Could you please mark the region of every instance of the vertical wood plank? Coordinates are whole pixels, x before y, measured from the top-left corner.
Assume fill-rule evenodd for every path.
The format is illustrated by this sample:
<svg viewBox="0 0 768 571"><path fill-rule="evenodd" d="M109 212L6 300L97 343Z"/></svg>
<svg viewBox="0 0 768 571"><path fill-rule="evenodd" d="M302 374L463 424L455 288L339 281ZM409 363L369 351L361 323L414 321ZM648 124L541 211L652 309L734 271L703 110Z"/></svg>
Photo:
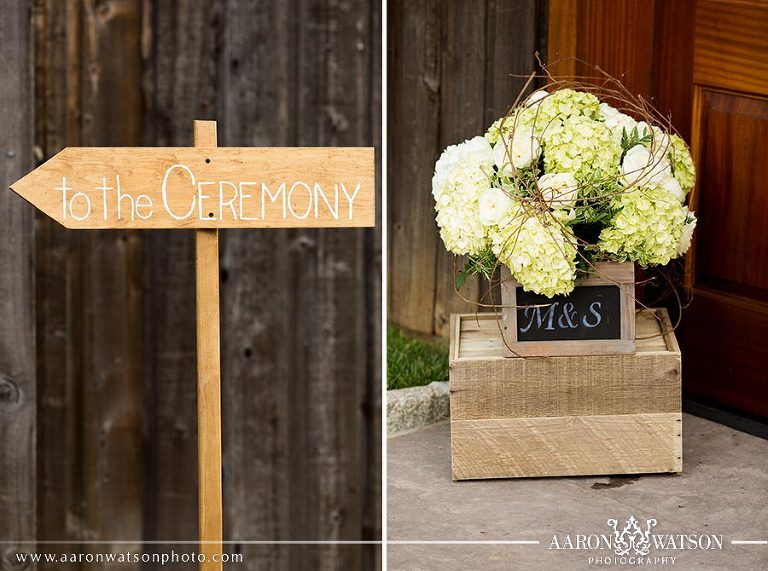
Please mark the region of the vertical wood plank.
<svg viewBox="0 0 768 571"><path fill-rule="evenodd" d="M538 71L534 53L539 51L541 59L546 61L547 57L546 49L547 35L545 3L534 0L527 0L510 3L503 0L488 0L486 44L486 58L484 64L485 98L484 127L486 128L508 111L527 82L527 77L514 77ZM513 34L509 33L510 28L517 31ZM550 2L551 6L557 2Z"/></svg>
<svg viewBox="0 0 768 571"><path fill-rule="evenodd" d="M30 542L23 545L6 543L0 550L0 567L17 567L15 552L33 550L36 534L36 393L33 259L34 253L33 208L5 189L32 167L33 101L31 69L30 1L7 3L0 23L0 44L3 56L0 60L0 70L3 80L0 84L0 117L3 127L0 137L2 153L2 167L0 174L0 259L3 269L0 273L0 499L0 541Z"/></svg>
<svg viewBox="0 0 768 571"><path fill-rule="evenodd" d="M218 242L218 229L195 230L196 242L196 302L197 344L198 452L199 526L200 548L207 560L199 566L202 571L221 571L222 563L212 561L214 555L222 552L222 459L220 357L219 251ZM216 123L212 121L194 121L194 142L196 147L213 148L217 146Z"/></svg>
<svg viewBox="0 0 768 571"><path fill-rule="evenodd" d="M665 115L670 115L674 126L685 140L690 140L692 115L691 110L693 99L693 48L696 0L679 0L672 2L656 0L655 5L654 56L653 66L654 74L654 93L659 111Z"/></svg>
<svg viewBox="0 0 768 571"><path fill-rule="evenodd" d="M142 318L144 281L143 264L143 239L138 231L77 232L76 258L81 265L74 264L71 286L73 294L70 310L74 313L73 326L80 327L71 338L73 362L83 364L78 372L80 413L79 427L80 469L78 473L82 508L80 516L83 539L135 541L132 545L115 545L97 548L110 550L140 549L143 535L142 501L143 493L143 463ZM106 3L87 0L82 5L79 42L80 56L72 65L80 64L80 144L94 146L135 146L141 144L143 102L141 94L142 66L141 26L143 17L141 0L117 0ZM139 569L140 563L126 565L128 569Z"/></svg>
<svg viewBox="0 0 768 571"><path fill-rule="evenodd" d="M292 471L304 478L305 466L288 466L291 449L303 450L300 440L292 436L294 418L289 399L291 393L303 394L305 380L291 376L289 370L296 348L290 333L291 259L309 246L304 241L291 241L287 229L245 231L229 230L221 231L223 390L225 537L229 540L247 539L270 541L291 539L289 503L312 503L290 486ZM270 146L295 144L295 103L299 87L296 63L297 43L293 2L268 3L228 2L223 17L228 41L223 44L220 65L218 112L222 145ZM238 546L251 566L264 569L300 568L300 548L277 545L242 545ZM307 317L300 315L295 319L303 325Z"/></svg>
<svg viewBox="0 0 768 571"><path fill-rule="evenodd" d="M433 331L438 247L442 249L434 216L434 205L431 193L431 180L435 162L439 156L440 70L440 14L441 2L431 0L421 3L389 2L389 74L388 121L390 133L388 159L389 239L388 260L388 319L410 329L429 334Z"/></svg>
<svg viewBox="0 0 768 571"><path fill-rule="evenodd" d="M145 231L143 235L146 245L145 269L147 276L146 314L145 339L145 423L149 440L153 443L145 454L146 500L144 511L145 538L163 540L189 540L198 536L197 445L196 391L190 390L196 375L196 339L191 333L195 327L195 291L190 286L195 280L194 231ZM212 119L215 113L217 69L220 45L224 36L221 9L217 3L163 3L152 4L144 16L143 48L147 61L144 72L145 115L144 144L148 146L189 146L193 140L193 122L196 118Z"/></svg>
<svg viewBox="0 0 768 571"><path fill-rule="evenodd" d="M609 7L599 0L586 0L579 2L572 0L552 0L549 4L549 59L554 62L562 57L566 60L550 69L553 74L584 76L598 80L604 77L592 67L597 66L621 81L630 92L649 97L653 88L654 3L643 0L617 0ZM579 58L579 62L567 58Z"/></svg>
<svg viewBox="0 0 768 571"><path fill-rule="evenodd" d="M67 310L71 299L69 273L73 265L70 260L73 249L72 233L50 218L38 212L36 216L35 246L38 415L37 427L38 481L38 521L37 534L39 539L78 540L80 531L79 502L77 423L79 375L70 357L72 348L70 339L74 337L73 312ZM46 160L69 144L77 144L79 129L73 121L71 111L79 102L78 74L71 71L71 63L77 56L79 9L74 3L49 0L34 4L35 49L35 144L41 151L41 158ZM61 567L58 563L41 562L37 568L51 571ZM64 547L75 553L79 553L80 545L71 544ZM79 565L73 562L72 569L80 569Z"/></svg>
<svg viewBox="0 0 768 571"><path fill-rule="evenodd" d="M536 50L544 60L547 43L547 3L528 0L511 3L500 0L488 0L478 3L454 2L390 3L389 24L389 120L390 124L389 183L389 319L407 328L429 334L448 335L450 313L478 311L477 301L489 302L488 284L476 278L469 279L458 295L454 287L454 277L462 262L444 250L436 224L430 185L435 162L444 147L484 133L485 129L511 106L527 79L510 76L534 72ZM575 11L560 1L554 10Z"/></svg>
<svg viewBox="0 0 768 571"><path fill-rule="evenodd" d="M484 133L486 127L484 123L486 43L486 3L456 2L445 2L441 11L440 112L438 148L442 149ZM468 313L479 309L473 304L480 300L480 280L475 276L467 280L460 293L455 292L454 276L461 268L462 261L446 250L438 237L435 279L435 295L433 329L436 334L444 336L449 335L449 321L451 313ZM431 184L422 190L432 203ZM431 214L434 220L434 207Z"/></svg>
<svg viewBox="0 0 768 571"><path fill-rule="evenodd" d="M579 0L548 0L549 13L548 20L548 48L547 59L550 66L549 70L553 75L563 77L574 77L577 73L577 62L574 58L579 57L578 46L578 41L580 30L578 26Z"/></svg>
<svg viewBox="0 0 768 571"><path fill-rule="evenodd" d="M382 351L383 347L382 330L382 187L381 183L382 161L382 37L381 21L383 2L372 1L371 8L370 36L367 43L371 68L367 78L371 101L369 118L359 117L360 121L367 121L370 125L370 139L361 142L375 146L377 200L376 217L376 227L371 231L366 231L364 278L366 282L367 350L368 354L366 371L367 381L366 393L362 402L362 424L367 435L365 456L359 460L368 467L365 480L366 493L362 524L362 539L371 541L382 540L382 473L381 469L382 455ZM382 569L382 547L377 545L364 546L363 569L378 570Z"/></svg>
<svg viewBox="0 0 768 571"><path fill-rule="evenodd" d="M363 416L368 368L367 340L369 336L365 285L365 230L334 229L318 231L300 231L295 233L317 244L296 266L296 283L301 293L295 297L293 315L313 315L313 319L295 331L296 341L305 348L302 360L296 363L294 375L307 379L306 391L305 458L314 473L301 483L308 497L315 497L315 506L302 526L306 536L329 540L355 540L361 538L361 524L364 508L367 452L365 448L368 419ZM298 20L303 43L299 58L299 74L307 88L300 91L297 113L299 145L359 145L371 143L370 47L372 42L369 0L358 0L344 3L317 0L299 3ZM321 550L313 549L307 567L323 569L354 569L362 567L363 547L330 545Z"/></svg>
<svg viewBox="0 0 768 571"><path fill-rule="evenodd" d="M375 526L364 527L373 491L378 496L379 446L368 450L369 443L376 441L371 410L380 394L374 378L379 359L370 354L372 313L367 306L372 295L364 289L378 269L370 243L372 231L305 231L223 232L222 268L224 315L225 498L244 498L226 517L227 538L286 539L360 539L363 533L377 534ZM222 138L227 145L300 145L371 144L373 120L371 91L378 80L370 77L371 44L376 42L369 2L344 3L298 2L266 4L229 3L225 19L229 39L222 55ZM363 560L377 561L376 547L353 546L241 546L248 560L265 567L308 569L362 568Z"/></svg>
<svg viewBox="0 0 768 571"><path fill-rule="evenodd" d="M547 6L555 2L540 2L536 0L527 0L510 3L504 0L488 0L487 15L486 48L484 71L485 95L484 108L484 129L508 111L526 84L528 74L535 71L540 72L535 56L538 51L541 60L546 62L548 57L547 48ZM494 287L489 293L489 283L485 280L481 280L479 288L482 303L501 303L501 293L498 280L494 280ZM540 86L543 81L535 82L529 89L533 90ZM515 29L516 33L510 34L509 29ZM475 312L479 308L473 307L470 311Z"/></svg>

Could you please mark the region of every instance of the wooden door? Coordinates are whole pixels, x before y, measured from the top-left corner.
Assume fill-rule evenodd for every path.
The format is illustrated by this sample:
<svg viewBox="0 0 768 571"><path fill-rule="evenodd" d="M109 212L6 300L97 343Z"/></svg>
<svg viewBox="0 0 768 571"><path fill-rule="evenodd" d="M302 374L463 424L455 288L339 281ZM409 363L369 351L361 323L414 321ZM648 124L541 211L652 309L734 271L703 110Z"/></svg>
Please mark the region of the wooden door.
<svg viewBox="0 0 768 571"><path fill-rule="evenodd" d="M756 416L768 417L768 19L768 3L757 0L697 0L693 41L692 116L692 145L698 170L698 185L692 201L700 221L694 248L687 265L687 278L693 289L694 299L683 320L680 336L685 358L685 391L700 398Z"/></svg>
<svg viewBox="0 0 768 571"><path fill-rule="evenodd" d="M622 79L630 90L652 98L659 110L671 116L676 128L692 145L698 170L698 184L691 201L699 219L696 239L686 265L686 283L692 288L693 302L685 311L678 334L683 353L684 396L750 416L768 419L768 183L768 2L761 0L633 0L550 0L548 60L575 57L595 65ZM591 67L567 58L555 66L556 73L591 75Z"/></svg>

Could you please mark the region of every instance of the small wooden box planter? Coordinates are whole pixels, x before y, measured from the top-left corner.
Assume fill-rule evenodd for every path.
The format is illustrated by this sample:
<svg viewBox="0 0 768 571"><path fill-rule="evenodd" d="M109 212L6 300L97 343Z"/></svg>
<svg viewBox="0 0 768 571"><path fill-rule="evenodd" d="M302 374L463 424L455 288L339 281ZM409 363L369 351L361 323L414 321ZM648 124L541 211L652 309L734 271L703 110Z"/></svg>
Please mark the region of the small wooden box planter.
<svg viewBox="0 0 768 571"><path fill-rule="evenodd" d="M551 298L525 291L511 275L506 266L502 266L502 312L503 334L505 341L504 354L508 357L631 353L635 351L635 330L634 265L630 263L597 263L595 275L577 282L575 290L567 296L558 296Z"/></svg>
<svg viewBox="0 0 768 571"><path fill-rule="evenodd" d="M639 311L636 317L636 354L559 356L534 358L506 358L498 316L494 314L453 315L451 319L450 384L452 473L455 480L493 478L626 474L682 471L681 364L680 351L665 309Z"/></svg>

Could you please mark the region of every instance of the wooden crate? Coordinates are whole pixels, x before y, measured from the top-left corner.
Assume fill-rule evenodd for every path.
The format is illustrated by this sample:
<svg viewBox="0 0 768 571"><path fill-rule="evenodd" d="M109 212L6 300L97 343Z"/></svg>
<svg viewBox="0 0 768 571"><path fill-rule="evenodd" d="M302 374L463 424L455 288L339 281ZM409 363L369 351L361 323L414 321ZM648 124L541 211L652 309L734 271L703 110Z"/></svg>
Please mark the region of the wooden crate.
<svg viewBox="0 0 768 571"><path fill-rule="evenodd" d="M522 292L522 288L512 275L507 267L502 265L501 291L502 295L502 331L505 342L504 353L506 357L535 356L550 356L631 353L635 351L635 290L634 264L630 262L624 263L602 262L595 265L595 274L583 280L577 281L575 290L568 296L557 296L550 300L543 296ZM561 311L562 304L574 302L578 294L588 291L583 288L598 288L607 289L616 296L618 303L609 313L616 326L615 337L609 336L591 339L578 338L579 334L584 333L588 330L582 327L573 330L577 338L558 340L518 340L518 314L524 311L535 311L543 313L549 310L551 306L526 306L524 301L518 300L518 295L532 296L536 301L527 303L545 304L549 301L557 312Z"/></svg>
<svg viewBox="0 0 768 571"><path fill-rule="evenodd" d="M505 358L499 318L496 314L453 315L451 321L450 375L452 475L455 480L493 478L682 472L681 357L666 309L639 311L636 316L636 354Z"/></svg>

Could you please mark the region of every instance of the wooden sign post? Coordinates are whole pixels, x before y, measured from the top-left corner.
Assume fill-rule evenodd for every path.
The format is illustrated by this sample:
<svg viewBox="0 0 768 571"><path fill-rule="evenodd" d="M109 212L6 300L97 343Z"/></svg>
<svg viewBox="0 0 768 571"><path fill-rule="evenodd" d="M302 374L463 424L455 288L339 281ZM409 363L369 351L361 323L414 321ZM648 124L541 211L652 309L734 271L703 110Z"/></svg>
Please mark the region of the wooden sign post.
<svg viewBox="0 0 768 571"><path fill-rule="evenodd" d="M67 148L11 186L14 191L66 227L75 229L114 228L127 229L196 228L196 300L197 304L199 537L206 562L201 564L203 571L219 571L223 564L211 561L213 554L222 552L222 509L219 268L218 228L334 227L366 227L375 226L375 192L373 148L218 148L215 121L195 121L194 148Z"/></svg>

